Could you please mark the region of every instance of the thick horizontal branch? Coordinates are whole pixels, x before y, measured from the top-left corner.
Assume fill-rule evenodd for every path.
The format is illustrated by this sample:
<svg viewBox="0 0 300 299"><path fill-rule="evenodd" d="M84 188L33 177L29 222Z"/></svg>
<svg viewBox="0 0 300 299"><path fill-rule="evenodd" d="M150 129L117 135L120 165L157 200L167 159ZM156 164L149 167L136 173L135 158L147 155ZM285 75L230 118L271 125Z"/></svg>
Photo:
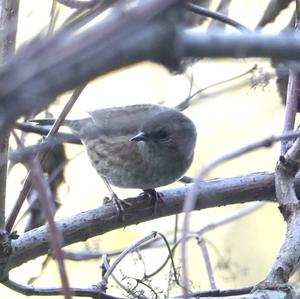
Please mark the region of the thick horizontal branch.
<svg viewBox="0 0 300 299"><path fill-rule="evenodd" d="M71 26L62 29L47 37L38 37L18 51L15 56L0 69L0 126L2 131L11 127L14 122L21 116L27 116L35 112L39 112L53 102L58 95L74 88L97 77L117 69L139 62L148 60L162 64L173 70L181 71L183 62L190 61L186 58L219 57L266 57L282 59L300 59L300 35L289 33L279 34L271 36L258 33L251 33L235 34L222 32L218 33L203 33L186 30L182 21L184 14L184 9L177 4L181 1L171 0L150 0L140 2L133 8L127 11L115 10L100 22L96 22L79 31Z"/></svg>
<svg viewBox="0 0 300 299"><path fill-rule="evenodd" d="M300 38L299 34L292 33L270 34L262 34L257 32L253 33L246 32L242 34L235 33L213 32L198 32L189 30L182 33L182 42L185 48L185 55L188 57L200 58L201 57L220 58L229 57L227 58L258 57L273 58L287 60L295 60L300 59Z"/></svg>
<svg viewBox="0 0 300 299"><path fill-rule="evenodd" d="M145 60L155 60L170 66L177 62L175 51L169 51L175 37L177 16L175 7L179 0L152 0L139 2L133 9L126 11L115 9L101 22L97 22L84 30L77 31L70 25L63 28L50 36L36 38L28 45L20 49L8 63L0 69L0 126L2 130L7 129L20 116L28 116L34 112L38 112L54 101L56 96L93 79L98 76L122 67Z"/></svg>
<svg viewBox="0 0 300 299"><path fill-rule="evenodd" d="M176 188L162 191L163 203L158 203L160 215L154 215L153 210L153 201L146 197L140 196L139 197L126 199L131 205L125 208L125 218L122 222L117 215L115 205L108 203L96 209L83 212L65 219L61 219L56 222L63 235L65 246L73 243L86 240L97 235L100 235L118 228L166 216L177 214L182 212L183 202L190 186L184 186ZM197 210L220 206L253 201L268 200L273 200L274 194L274 174L270 173L256 173L233 178L204 181L199 184L199 194L196 207ZM23 234L16 240L12 244L12 253L7 261L5 269L0 269L0 280L5 278L9 270L37 257L48 253L49 248L47 226L43 226ZM0 264L5 264L5 260L1 259ZM297 183L300 187L300 179Z"/></svg>

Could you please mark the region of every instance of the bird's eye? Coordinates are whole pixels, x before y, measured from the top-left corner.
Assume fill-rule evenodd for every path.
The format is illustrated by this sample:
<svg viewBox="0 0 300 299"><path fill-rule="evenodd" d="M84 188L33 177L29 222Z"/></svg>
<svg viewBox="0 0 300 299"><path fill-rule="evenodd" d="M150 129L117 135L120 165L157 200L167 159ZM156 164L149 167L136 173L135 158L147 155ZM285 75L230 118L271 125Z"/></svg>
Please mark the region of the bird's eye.
<svg viewBox="0 0 300 299"><path fill-rule="evenodd" d="M166 139L168 137L168 133L164 130L159 130L156 135L159 139Z"/></svg>

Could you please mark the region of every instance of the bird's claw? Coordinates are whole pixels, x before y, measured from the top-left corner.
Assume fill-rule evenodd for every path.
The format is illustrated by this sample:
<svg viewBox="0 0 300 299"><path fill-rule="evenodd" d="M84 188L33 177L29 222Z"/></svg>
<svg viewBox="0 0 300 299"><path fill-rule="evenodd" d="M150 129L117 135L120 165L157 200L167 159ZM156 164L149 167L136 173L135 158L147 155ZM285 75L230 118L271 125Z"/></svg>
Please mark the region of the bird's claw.
<svg viewBox="0 0 300 299"><path fill-rule="evenodd" d="M158 216L159 215L158 210L159 212L159 204L162 203L164 204L165 203L163 198L161 194L154 189L146 189L148 190L143 190L143 193L140 195L144 195L151 199L153 203L154 207L154 216Z"/></svg>
<svg viewBox="0 0 300 299"><path fill-rule="evenodd" d="M119 199L117 195L114 192L111 194L111 198L105 197L103 201L104 204L106 204L112 201L115 206L117 211L117 216L121 218L122 221L126 220L125 219L125 210L124 206L131 206L133 205L125 200L123 200Z"/></svg>

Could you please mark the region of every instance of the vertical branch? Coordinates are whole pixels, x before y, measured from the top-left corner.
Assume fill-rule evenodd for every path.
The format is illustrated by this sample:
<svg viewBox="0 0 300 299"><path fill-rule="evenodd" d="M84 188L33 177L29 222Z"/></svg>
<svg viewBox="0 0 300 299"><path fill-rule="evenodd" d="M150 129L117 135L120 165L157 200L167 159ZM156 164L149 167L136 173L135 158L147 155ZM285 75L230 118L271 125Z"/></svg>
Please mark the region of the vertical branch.
<svg viewBox="0 0 300 299"><path fill-rule="evenodd" d="M5 203L6 197L6 190L7 172L7 158L5 158L6 160L2 165L0 168L0 243L2 248L3 242L7 242L2 238L6 238L5 221L5 213L6 207ZM3 157L7 157L8 148L9 134L8 132L8 134L2 137L0 141L0 156Z"/></svg>
<svg viewBox="0 0 300 299"><path fill-rule="evenodd" d="M295 71L290 69L289 72L289 78L288 82L287 95L285 112L285 116L283 133L290 131L294 129L295 119L297 111L297 101L299 93L299 89L298 91L300 79L298 73ZM287 146L289 142L288 140L283 140L281 144L281 153L280 151L281 156L285 154L287 152L288 146Z"/></svg>
<svg viewBox="0 0 300 299"><path fill-rule="evenodd" d="M30 177L33 184L39 195L41 205L44 213L48 222L48 228L49 234L50 244L52 248L53 255L58 262L58 266L62 284L62 288L65 299L71 299L71 294L67 275L63 259L64 259L63 252L61 248L63 243L63 238L56 225L54 221L54 210L52 204L53 203L52 196L50 189L43 175L43 171L39 162L36 158L30 157L28 160L28 165L31 171L31 175Z"/></svg>
<svg viewBox="0 0 300 299"><path fill-rule="evenodd" d="M201 237L199 238L197 238L198 245L200 246L204 260L208 276L209 281L210 283L211 289L217 289L217 288L214 275L212 266L208 250L206 244L206 240Z"/></svg>
<svg viewBox="0 0 300 299"><path fill-rule="evenodd" d="M16 45L16 39L18 19L19 0L0 0L0 65L2 65L7 59L10 56L14 53ZM0 172L0 252L4 253L8 253L9 249L9 244L8 246L9 239L5 229L5 208L6 192L7 170L7 157L6 161L1 165ZM8 156L9 132L2 135L3 136L0 141L0 155L2 158Z"/></svg>
<svg viewBox="0 0 300 299"><path fill-rule="evenodd" d="M64 263L64 259L63 252L61 248L63 244L64 240L62 235L58 229L54 221L54 209L53 205L52 194L48 184L43 174L42 168L38 158L33 155L27 158L26 165L29 171L30 175L30 179L35 189L39 195L38 200L39 198L41 206L48 223L48 229L50 245L53 253L54 258L57 260L58 264L59 271L62 283L62 292L65 298L66 299L71 299L71 294L67 275ZM20 148L24 148L24 146L16 134L12 131L13 136L15 137L16 141Z"/></svg>
<svg viewBox="0 0 300 299"><path fill-rule="evenodd" d="M257 286L265 288L281 285L288 283L290 277L299 267L300 254L299 250L300 236L300 204L296 193L294 184L296 175L300 168L300 139L298 138L288 150L287 144L282 142L280 159L277 163L275 173L275 190L276 198L279 204L279 209L287 224L287 228L285 238L282 244L277 257L265 279ZM299 74L290 70L288 87L287 92L287 99L285 115L284 131L293 130L294 128L295 117L297 112L297 104L299 96L300 80ZM299 4L296 0L296 12L297 18L295 31L299 30Z"/></svg>
<svg viewBox="0 0 300 299"><path fill-rule="evenodd" d="M287 91L285 115L283 134L288 131L294 130L295 120L297 112L298 106L300 79L299 73L297 71L290 69L289 71L289 75ZM296 0L296 19L295 32L299 32L299 5L298 0ZM281 148L280 155L284 156L288 149L288 140L283 140L281 144Z"/></svg>

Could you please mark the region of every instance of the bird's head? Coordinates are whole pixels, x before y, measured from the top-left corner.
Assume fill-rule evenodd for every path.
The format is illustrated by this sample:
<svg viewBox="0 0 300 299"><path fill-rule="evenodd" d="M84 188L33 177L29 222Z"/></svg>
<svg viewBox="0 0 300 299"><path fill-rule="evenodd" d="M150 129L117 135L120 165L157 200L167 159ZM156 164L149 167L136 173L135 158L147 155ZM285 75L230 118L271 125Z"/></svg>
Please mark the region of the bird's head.
<svg viewBox="0 0 300 299"><path fill-rule="evenodd" d="M145 146L156 154L162 154L163 156L177 154L179 158L192 158L197 136L196 129L192 121L182 113L176 110L169 110L160 113L145 121L140 130L135 136L131 138L131 141L143 142Z"/></svg>

